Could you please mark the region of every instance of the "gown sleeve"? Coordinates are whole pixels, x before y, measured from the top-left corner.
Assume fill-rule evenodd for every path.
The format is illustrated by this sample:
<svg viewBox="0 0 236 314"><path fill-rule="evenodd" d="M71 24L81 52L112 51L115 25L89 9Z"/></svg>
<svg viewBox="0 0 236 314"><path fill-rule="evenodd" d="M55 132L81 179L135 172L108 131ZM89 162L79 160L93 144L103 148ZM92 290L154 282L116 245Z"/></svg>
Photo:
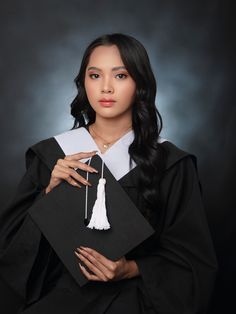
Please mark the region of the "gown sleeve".
<svg viewBox="0 0 236 314"><path fill-rule="evenodd" d="M152 303L156 313L161 314L173 313L178 314L182 314L207 313L207 310L213 289L218 266L209 230L205 211L203 206L202 199L201 188L197 172L197 167L190 155L179 161L168 170L161 183L161 191L164 196L165 202L165 206L164 211L165 215L163 227L159 238L155 242L155 246L150 255L136 259L144 287Z"/></svg>
<svg viewBox="0 0 236 314"><path fill-rule="evenodd" d="M49 258L51 253L50 247L38 228L28 214L28 209L32 204L45 195L44 190L50 178L50 171L41 161L33 151L28 149L26 153L26 171L17 188L14 198L0 214L0 280L8 287L4 290L12 291L12 300L15 295L23 303L32 301L39 296L48 265ZM38 255L40 258L35 261ZM3 296L4 291L0 293Z"/></svg>

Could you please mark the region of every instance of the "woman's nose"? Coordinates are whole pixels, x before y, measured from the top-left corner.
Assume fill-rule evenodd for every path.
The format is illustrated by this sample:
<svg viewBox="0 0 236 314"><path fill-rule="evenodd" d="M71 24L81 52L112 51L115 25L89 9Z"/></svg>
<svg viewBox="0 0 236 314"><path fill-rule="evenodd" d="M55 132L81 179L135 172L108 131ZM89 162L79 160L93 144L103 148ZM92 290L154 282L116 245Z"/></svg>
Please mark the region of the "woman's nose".
<svg viewBox="0 0 236 314"><path fill-rule="evenodd" d="M112 85L110 80L104 80L102 86L102 92L107 93L111 93L115 90L114 89Z"/></svg>

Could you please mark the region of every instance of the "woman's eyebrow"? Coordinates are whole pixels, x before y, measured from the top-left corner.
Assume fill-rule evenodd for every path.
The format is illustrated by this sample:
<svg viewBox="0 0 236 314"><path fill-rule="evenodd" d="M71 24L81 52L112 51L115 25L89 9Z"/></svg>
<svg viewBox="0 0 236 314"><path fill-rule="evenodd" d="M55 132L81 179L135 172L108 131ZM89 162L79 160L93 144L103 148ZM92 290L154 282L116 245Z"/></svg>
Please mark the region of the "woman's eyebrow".
<svg viewBox="0 0 236 314"><path fill-rule="evenodd" d="M116 66L118 67L114 67L113 66L112 71L116 71L121 69L125 69L126 70L125 66ZM92 66L88 68L88 72L90 70L96 70L101 72L102 70L96 67Z"/></svg>

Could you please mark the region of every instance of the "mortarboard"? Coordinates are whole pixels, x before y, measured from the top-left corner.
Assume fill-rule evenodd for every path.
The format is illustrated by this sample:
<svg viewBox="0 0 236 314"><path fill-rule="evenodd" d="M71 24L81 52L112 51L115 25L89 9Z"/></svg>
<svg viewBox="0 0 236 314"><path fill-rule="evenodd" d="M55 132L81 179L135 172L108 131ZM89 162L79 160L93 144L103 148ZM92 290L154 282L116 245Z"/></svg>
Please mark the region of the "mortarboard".
<svg viewBox="0 0 236 314"><path fill-rule="evenodd" d="M116 260L122 257L154 233L154 230L141 213L108 168L99 155L95 155L90 160L86 162L99 171L103 165L103 174L106 181L106 200L107 216L111 226L109 230L98 230L88 228L84 222L86 191L86 186L82 185L82 188L75 187L64 181L50 192L33 204L29 209L29 213L33 220L42 232L62 262L80 286L82 286L88 281L84 276L79 268L78 261L74 254L74 250L80 246L85 246L93 248L111 260ZM101 170L97 173L89 173L89 180L93 186L88 187L87 207L89 220L91 218L93 205L97 197L97 188L99 180L101 176ZM75 170L84 177L86 172L80 169Z"/></svg>

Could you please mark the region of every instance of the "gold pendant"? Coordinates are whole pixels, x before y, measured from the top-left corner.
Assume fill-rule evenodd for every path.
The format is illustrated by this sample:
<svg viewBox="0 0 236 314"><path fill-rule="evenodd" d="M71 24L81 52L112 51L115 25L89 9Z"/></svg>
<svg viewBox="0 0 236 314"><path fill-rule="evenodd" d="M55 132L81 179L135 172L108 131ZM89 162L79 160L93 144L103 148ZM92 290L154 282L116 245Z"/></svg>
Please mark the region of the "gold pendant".
<svg viewBox="0 0 236 314"><path fill-rule="evenodd" d="M103 146L106 150L109 146L109 144L103 144Z"/></svg>

